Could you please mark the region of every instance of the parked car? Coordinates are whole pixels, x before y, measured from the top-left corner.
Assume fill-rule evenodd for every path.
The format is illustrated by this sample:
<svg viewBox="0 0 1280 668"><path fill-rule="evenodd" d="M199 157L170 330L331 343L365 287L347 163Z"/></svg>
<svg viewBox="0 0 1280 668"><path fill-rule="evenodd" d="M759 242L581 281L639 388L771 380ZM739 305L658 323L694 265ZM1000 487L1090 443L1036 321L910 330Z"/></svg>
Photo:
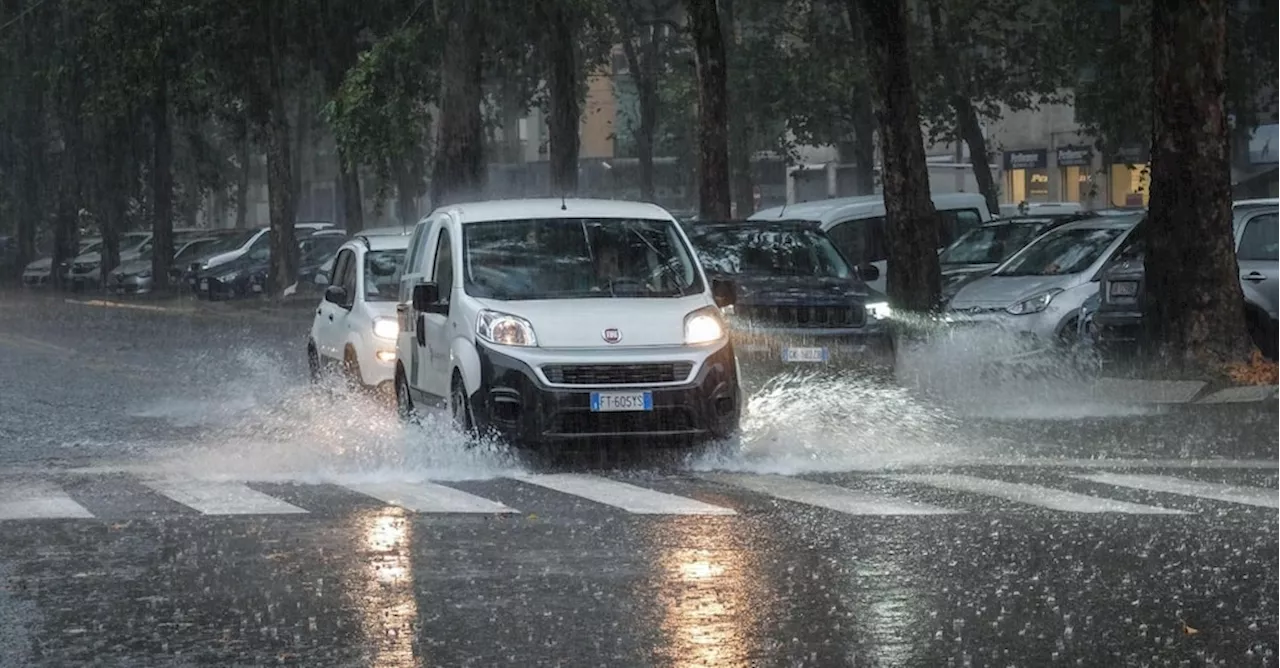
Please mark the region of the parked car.
<svg viewBox="0 0 1280 668"><path fill-rule="evenodd" d="M1280 233L1276 200L1251 200L1237 203L1233 208L1233 230L1246 316L1251 335L1262 352L1275 359L1278 334L1278 303L1280 299L1278 249ZM1135 235L1113 262L1105 268L1100 287L1100 303L1094 319L1098 344L1104 348L1118 348L1135 344L1139 339L1142 321L1144 286L1144 258L1145 246L1141 235Z"/></svg>
<svg viewBox="0 0 1280 668"><path fill-rule="evenodd" d="M63 267L64 277L70 287L74 290L82 290L101 285L101 245L92 250L83 252ZM152 242L152 232L127 232L120 235L118 241L119 262L123 264L132 261L151 248Z"/></svg>
<svg viewBox="0 0 1280 668"><path fill-rule="evenodd" d="M893 361L892 340L884 319L889 314L886 296L869 288L816 222L785 221L750 221L700 222L685 228L708 277L733 282L737 295L736 303L725 311L739 359L771 360L786 363L816 363L862 361L891 366Z"/></svg>
<svg viewBox="0 0 1280 668"><path fill-rule="evenodd" d="M436 210L415 228L401 283L395 385L399 410L406 418L426 403L444 402L460 429L475 433L495 433L510 443L534 446L582 443L594 446L606 438L633 437L649 445L670 441L688 444L725 438L738 430L742 402L737 361L720 308L734 304L732 284L707 279L681 227L669 213L655 205L620 201L554 198L458 204Z"/></svg>
<svg viewBox="0 0 1280 668"><path fill-rule="evenodd" d="M886 261L888 254L883 195L864 196L828 199L776 207L760 211L750 216L750 220L802 220L817 221L846 259L861 268L874 264L877 269L877 277L873 279L864 271L869 287L881 293L885 292ZM974 193L932 194L932 199L941 224L939 250L945 248L955 239L992 218L984 197Z"/></svg>
<svg viewBox="0 0 1280 668"><path fill-rule="evenodd" d="M300 249L297 290L301 292L315 292L328 285L327 279L322 285L316 281L320 268L328 265L334 261L340 247L350 239L343 230L329 228L316 231L300 240ZM269 261L260 263L248 271L250 278L250 292L257 294L265 294L270 267Z"/></svg>
<svg viewBox="0 0 1280 668"><path fill-rule="evenodd" d="M26 287L35 287L47 285L51 280L53 265L53 257L44 257L29 263L24 269L22 277L22 284ZM101 245L101 238L82 238L76 256L98 251Z"/></svg>
<svg viewBox="0 0 1280 668"><path fill-rule="evenodd" d="M1059 342L1074 339L1081 305L1097 288L1101 271L1143 218L1143 213L1127 217L1099 216L1064 224L1039 237L999 265L991 274L963 286L949 302L948 315L952 322L962 326L993 326L1031 336L1041 341Z"/></svg>
<svg viewBox="0 0 1280 668"><path fill-rule="evenodd" d="M317 309L307 344L307 359L313 381L319 380L326 368L338 366L348 378L362 386L379 388L390 394L394 392L393 384L399 327L396 310L400 276L410 239L405 235L357 235L341 245L335 257L335 281L327 286Z"/></svg>
<svg viewBox="0 0 1280 668"><path fill-rule="evenodd" d="M153 285L152 266L152 253L149 249L130 262L124 263L112 272L107 284L108 292L119 295L145 294L151 292ZM232 230L206 230L175 244L177 248L171 266L180 267L185 263L208 252L234 234Z"/></svg>
<svg viewBox="0 0 1280 668"><path fill-rule="evenodd" d="M942 274L942 291L944 299L950 299L965 284L988 274L1001 263L1041 234L1062 224L1087 217L1081 214L1062 214L1013 217L997 219L966 232L940 253L939 258Z"/></svg>
<svg viewBox="0 0 1280 668"><path fill-rule="evenodd" d="M182 279L194 293L200 294L199 274L208 274L211 270L245 257L251 253L256 253L255 257L265 257L264 253L269 253L270 245L269 227L260 227L241 231L240 235L228 240L227 244L218 248L209 254L193 261L182 273ZM333 227L332 223L296 223L295 233L299 235Z"/></svg>
<svg viewBox="0 0 1280 668"><path fill-rule="evenodd" d="M249 251L217 264L197 274L196 296L201 299L222 300L248 297L260 293L261 289L255 290L255 277L259 279L258 286L264 285L270 262L271 252L269 241L265 242L251 242ZM340 230L300 228L296 232L300 258L304 256L314 242L310 239L315 234L334 240L334 245L340 245L345 235Z"/></svg>

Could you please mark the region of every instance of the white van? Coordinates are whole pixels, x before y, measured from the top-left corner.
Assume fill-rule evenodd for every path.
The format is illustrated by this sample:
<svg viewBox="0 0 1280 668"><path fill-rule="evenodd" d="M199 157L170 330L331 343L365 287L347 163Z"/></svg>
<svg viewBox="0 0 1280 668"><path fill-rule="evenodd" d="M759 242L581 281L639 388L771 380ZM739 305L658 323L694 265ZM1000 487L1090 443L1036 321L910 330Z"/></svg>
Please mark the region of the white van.
<svg viewBox="0 0 1280 668"><path fill-rule="evenodd" d="M680 226L668 212L652 204L589 199L532 199L482 202L443 206L415 227L401 280L395 387L400 415L409 418L420 404L446 405L458 426L472 433L495 433L511 443L538 445L637 436L646 440L705 441L727 437L738 428L741 406L737 362L720 309L734 303L733 284L707 279Z"/></svg>
<svg viewBox="0 0 1280 668"><path fill-rule="evenodd" d="M885 279L887 248L884 201L882 195L863 196L828 199L772 208L760 211L751 216L750 220L782 219L815 221L820 223L822 228L850 262L862 268L864 281L873 289L884 294L886 290ZM976 193L934 193L931 198L942 222L939 251L943 249L964 233L992 219L984 197Z"/></svg>

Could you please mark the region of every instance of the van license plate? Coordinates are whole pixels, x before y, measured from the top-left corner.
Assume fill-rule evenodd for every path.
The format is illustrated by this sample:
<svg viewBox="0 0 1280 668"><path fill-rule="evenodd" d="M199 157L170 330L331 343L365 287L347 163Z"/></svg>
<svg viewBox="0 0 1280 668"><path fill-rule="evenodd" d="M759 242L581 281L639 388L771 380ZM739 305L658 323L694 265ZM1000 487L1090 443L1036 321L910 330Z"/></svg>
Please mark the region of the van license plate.
<svg viewBox="0 0 1280 668"><path fill-rule="evenodd" d="M783 362L827 362L829 358L827 347L813 347L811 348L784 348L783 353Z"/></svg>
<svg viewBox="0 0 1280 668"><path fill-rule="evenodd" d="M592 392L591 397L591 412L629 412L652 411L653 407L652 392L608 393Z"/></svg>
<svg viewBox="0 0 1280 668"><path fill-rule="evenodd" d="M200 280L199 285L199 289L202 291L207 291L209 288L209 283L207 279L203 279L205 280Z"/></svg>

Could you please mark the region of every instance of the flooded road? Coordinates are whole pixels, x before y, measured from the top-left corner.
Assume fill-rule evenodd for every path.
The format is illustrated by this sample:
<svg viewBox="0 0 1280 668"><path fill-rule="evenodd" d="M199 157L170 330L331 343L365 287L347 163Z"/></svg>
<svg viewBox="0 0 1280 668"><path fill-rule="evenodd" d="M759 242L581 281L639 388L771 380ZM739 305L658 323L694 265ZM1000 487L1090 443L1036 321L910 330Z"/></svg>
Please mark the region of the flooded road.
<svg viewBox="0 0 1280 668"><path fill-rule="evenodd" d="M958 356L934 350L929 378L900 386L809 372L778 380L752 396L743 438L722 448L681 456L548 464L462 439L437 417L406 429L379 398L307 382L302 351L311 309L193 313L90 306L5 295L11 316L0 323L0 630L0 666L300 665L309 666L514 665L807 666L1276 665L1277 515L1275 404L1123 410L1059 385L1014 388L967 380Z"/></svg>

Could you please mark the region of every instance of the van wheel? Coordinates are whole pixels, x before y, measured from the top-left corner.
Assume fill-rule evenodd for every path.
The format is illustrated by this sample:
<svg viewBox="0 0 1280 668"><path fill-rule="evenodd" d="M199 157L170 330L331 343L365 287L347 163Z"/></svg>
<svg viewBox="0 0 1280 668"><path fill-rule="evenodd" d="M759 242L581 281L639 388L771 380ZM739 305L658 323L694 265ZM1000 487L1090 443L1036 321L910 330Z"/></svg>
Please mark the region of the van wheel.
<svg viewBox="0 0 1280 668"><path fill-rule="evenodd" d="M415 410L406 377L401 366L397 368L394 381L397 414L402 422L410 422L413 418L415 414Z"/></svg>
<svg viewBox="0 0 1280 668"><path fill-rule="evenodd" d="M312 384L316 384L320 382L322 373L318 353L313 343L309 343L307 347L307 356L310 380Z"/></svg>
<svg viewBox="0 0 1280 668"><path fill-rule="evenodd" d="M451 384L450 410L455 425L466 434L471 435L475 429L475 424L470 402L465 389L465 384L459 373L455 372Z"/></svg>
<svg viewBox="0 0 1280 668"><path fill-rule="evenodd" d="M344 353L343 369L347 377L348 383L354 388L359 388L363 386L363 381L357 357L355 352L351 347L347 347Z"/></svg>

